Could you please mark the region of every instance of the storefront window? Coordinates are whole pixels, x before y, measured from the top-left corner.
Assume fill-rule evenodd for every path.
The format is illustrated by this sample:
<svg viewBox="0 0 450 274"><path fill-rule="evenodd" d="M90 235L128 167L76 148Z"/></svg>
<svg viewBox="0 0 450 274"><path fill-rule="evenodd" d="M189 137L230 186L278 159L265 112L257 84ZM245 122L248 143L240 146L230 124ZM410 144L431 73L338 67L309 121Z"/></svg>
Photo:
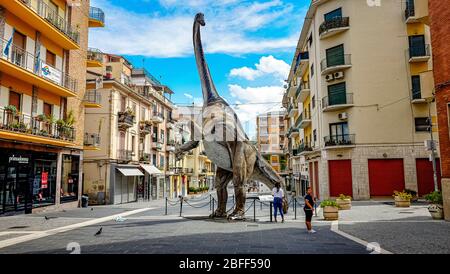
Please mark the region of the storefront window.
<svg viewBox="0 0 450 274"><path fill-rule="evenodd" d="M38 157L34 160L33 187L33 207L37 207L46 206L50 205L55 204L56 182L57 168L57 157L55 153L51 155Z"/></svg>
<svg viewBox="0 0 450 274"><path fill-rule="evenodd" d="M61 203L74 201L78 201L78 189L79 173L80 157L76 155L63 155L62 170L62 177L60 193L61 199Z"/></svg>

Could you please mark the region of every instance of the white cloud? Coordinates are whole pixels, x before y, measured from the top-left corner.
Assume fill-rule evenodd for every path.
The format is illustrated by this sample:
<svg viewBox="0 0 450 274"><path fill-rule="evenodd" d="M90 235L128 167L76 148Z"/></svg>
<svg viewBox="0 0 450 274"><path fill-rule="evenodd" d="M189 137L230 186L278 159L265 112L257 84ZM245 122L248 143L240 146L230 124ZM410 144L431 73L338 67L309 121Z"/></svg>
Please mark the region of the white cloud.
<svg viewBox="0 0 450 274"><path fill-rule="evenodd" d="M184 96L190 99L193 99L193 96L191 94L185 93L184 92Z"/></svg>
<svg viewBox="0 0 450 274"><path fill-rule="evenodd" d="M286 37L274 37L257 35L253 32L267 26L275 27L278 23L280 29L286 29L292 22L284 21L284 17L289 17L293 20L298 20L299 15L293 10L293 5L284 3L280 0L275 0L261 3L248 1L230 0L215 1L211 0L190 0L186 1L160 0L160 4L166 8L164 15L159 11L149 14L137 13L120 7L107 0L96 0L92 3L106 11L106 28L92 29L89 44L106 52L128 55L142 55L152 57L179 57L193 54L192 41L192 27L194 16L200 6L205 14L207 25L202 30L206 53L215 53L238 54L276 52L283 51L290 52L295 48L299 29L294 30ZM152 5L145 0L141 0L143 5Z"/></svg>
<svg viewBox="0 0 450 274"><path fill-rule="evenodd" d="M282 81L287 78L290 70L290 66L282 60L278 60L271 55L266 57L261 57L258 64L255 64L256 69L251 68L247 67L235 68L230 71L230 76L237 77L241 77L248 80L252 81L259 77L268 75L272 75L278 78Z"/></svg>

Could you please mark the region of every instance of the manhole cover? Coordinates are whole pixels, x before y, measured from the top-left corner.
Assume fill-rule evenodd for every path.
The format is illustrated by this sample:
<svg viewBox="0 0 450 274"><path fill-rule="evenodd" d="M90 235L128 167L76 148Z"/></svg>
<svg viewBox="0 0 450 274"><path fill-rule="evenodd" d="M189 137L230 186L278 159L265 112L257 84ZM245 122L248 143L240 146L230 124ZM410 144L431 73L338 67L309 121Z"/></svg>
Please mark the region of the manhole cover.
<svg viewBox="0 0 450 274"><path fill-rule="evenodd" d="M7 228L9 229L20 229L27 228L30 226L14 226L12 227Z"/></svg>

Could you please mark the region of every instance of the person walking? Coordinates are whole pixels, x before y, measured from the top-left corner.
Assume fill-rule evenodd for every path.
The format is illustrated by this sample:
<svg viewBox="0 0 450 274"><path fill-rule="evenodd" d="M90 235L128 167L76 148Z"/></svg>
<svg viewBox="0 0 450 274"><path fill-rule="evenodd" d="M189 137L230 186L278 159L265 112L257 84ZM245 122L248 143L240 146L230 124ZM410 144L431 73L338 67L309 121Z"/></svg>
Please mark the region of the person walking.
<svg viewBox="0 0 450 274"><path fill-rule="evenodd" d="M276 183L275 186L272 191L273 193L274 199L273 203L274 207L274 214L275 222L277 222L277 212L279 209L280 214L282 218L282 222L284 223L284 218L282 206L282 199L284 196L284 192L280 185L280 183Z"/></svg>
<svg viewBox="0 0 450 274"><path fill-rule="evenodd" d="M315 204L314 200L312 196L312 191L311 187L308 187L307 190L307 194L304 198L305 202L304 208L305 216L305 223L309 234L310 233L316 233L316 231L312 229L312 225L311 222L313 214L314 208L314 204Z"/></svg>

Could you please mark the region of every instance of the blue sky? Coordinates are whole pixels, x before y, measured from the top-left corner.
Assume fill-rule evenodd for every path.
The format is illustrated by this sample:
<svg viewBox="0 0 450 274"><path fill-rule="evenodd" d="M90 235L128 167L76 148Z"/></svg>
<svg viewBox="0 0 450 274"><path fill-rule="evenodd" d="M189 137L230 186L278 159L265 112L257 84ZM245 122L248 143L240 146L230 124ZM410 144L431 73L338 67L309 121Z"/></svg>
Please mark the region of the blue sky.
<svg viewBox="0 0 450 274"><path fill-rule="evenodd" d="M287 76L306 11L310 0L256 0L250 1L228 0L91 0L91 5L102 8L106 15L106 28L91 29L89 45L105 52L124 55L137 67L145 66L151 73L172 89L175 93L172 97L172 101L179 104L201 103L201 94L200 83L193 54L192 39L192 25L195 14L202 11L205 15L206 27L202 28L202 37L207 59L214 81L219 92L229 103L238 105L234 107L250 136L255 136L255 115L279 108L283 91L283 81Z"/></svg>

